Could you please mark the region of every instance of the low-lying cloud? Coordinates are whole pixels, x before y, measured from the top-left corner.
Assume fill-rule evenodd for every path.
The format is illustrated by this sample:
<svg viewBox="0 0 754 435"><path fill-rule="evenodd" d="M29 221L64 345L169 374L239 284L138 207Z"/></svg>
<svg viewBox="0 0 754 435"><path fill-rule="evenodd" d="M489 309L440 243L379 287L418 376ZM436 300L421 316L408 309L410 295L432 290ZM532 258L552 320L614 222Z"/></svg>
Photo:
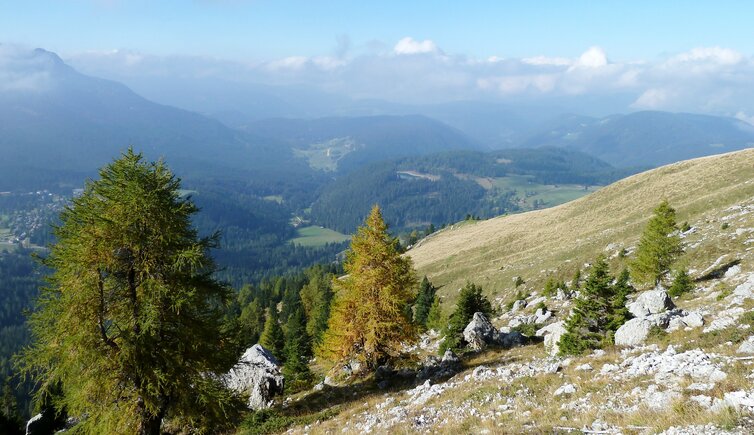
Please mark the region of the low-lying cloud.
<svg viewBox="0 0 754 435"><path fill-rule="evenodd" d="M130 77L167 76L215 77L225 81L304 86L357 98L377 98L406 103L430 103L463 99L506 100L539 99L587 96L593 99L632 95L632 102L625 110L645 109L712 113L734 116L738 113L754 113L754 61L752 57L724 47L700 47L660 59L613 60L602 46L592 46L575 58L535 55L518 59L495 56L482 59L446 52L430 39L418 39L408 36L391 45L374 43L371 49L354 50L346 37L333 55L311 56L293 56L275 60L241 62L199 57L162 57L127 51L95 52L82 53L69 57L74 66L88 73L126 81Z"/></svg>

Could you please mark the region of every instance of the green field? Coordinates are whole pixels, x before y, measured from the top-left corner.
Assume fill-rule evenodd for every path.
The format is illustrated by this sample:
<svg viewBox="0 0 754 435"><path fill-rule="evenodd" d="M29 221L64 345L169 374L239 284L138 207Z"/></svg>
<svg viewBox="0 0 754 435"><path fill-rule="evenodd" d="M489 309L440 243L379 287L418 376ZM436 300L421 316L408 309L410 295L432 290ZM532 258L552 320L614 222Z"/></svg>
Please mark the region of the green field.
<svg viewBox="0 0 754 435"><path fill-rule="evenodd" d="M590 186L565 184L555 185L546 185L531 182L530 176L517 176L513 175L494 179L493 184L494 187L501 190L516 190L519 201L524 210L532 209L536 200L541 204L538 208L549 207L557 205L574 200L597 190L601 186Z"/></svg>
<svg viewBox="0 0 754 435"><path fill-rule="evenodd" d="M322 246L328 243L338 243L350 240L350 236L325 228L317 226L310 226L297 229L297 237L291 240L294 244L310 247Z"/></svg>

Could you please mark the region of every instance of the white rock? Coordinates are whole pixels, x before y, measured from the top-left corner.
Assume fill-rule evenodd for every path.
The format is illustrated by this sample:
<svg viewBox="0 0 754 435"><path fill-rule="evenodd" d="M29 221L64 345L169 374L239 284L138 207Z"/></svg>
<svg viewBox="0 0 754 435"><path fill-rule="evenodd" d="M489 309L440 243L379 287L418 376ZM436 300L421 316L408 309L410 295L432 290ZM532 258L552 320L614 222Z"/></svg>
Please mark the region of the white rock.
<svg viewBox="0 0 754 435"><path fill-rule="evenodd" d="M717 314L716 318L712 321L710 325L703 329L704 333L725 329L732 326L735 326L738 320L745 312L742 307L734 307L722 311Z"/></svg>
<svg viewBox="0 0 754 435"><path fill-rule="evenodd" d="M647 291L640 294L636 301L627 305L628 309L635 317L639 318L654 314L662 313L675 308L675 306L664 288L659 286L653 290Z"/></svg>
<svg viewBox="0 0 754 435"><path fill-rule="evenodd" d="M545 347L551 355L556 355L559 351L559 343L561 336L567 332L564 326L565 322L564 321L560 321L548 325L538 330L535 334L540 337L544 337L544 343Z"/></svg>
<svg viewBox="0 0 754 435"><path fill-rule="evenodd" d="M228 388L250 396L246 406L254 410L271 407L274 396L283 392L284 380L280 370L280 365L276 358L266 349L259 344L255 344L245 352L237 364L223 378Z"/></svg>
<svg viewBox="0 0 754 435"><path fill-rule="evenodd" d="M588 363L586 363L575 367L576 372L577 371L592 371L593 369L592 365Z"/></svg>
<svg viewBox="0 0 754 435"><path fill-rule="evenodd" d="M464 330L463 333L464 340L468 343L469 347L474 350L481 350L494 341L498 333L494 326L489 321L482 312L476 312L471 320Z"/></svg>
<svg viewBox="0 0 754 435"><path fill-rule="evenodd" d="M628 321L617 330L614 337L615 344L619 346L634 346L642 344L648 338L651 328L654 326L653 323L643 318L635 318Z"/></svg>
<svg viewBox="0 0 754 435"><path fill-rule="evenodd" d="M723 401L728 405L740 411L750 412L754 411L754 392L740 391L725 393Z"/></svg>
<svg viewBox="0 0 754 435"><path fill-rule="evenodd" d="M554 393L554 396L569 395L570 395L576 392L576 387L572 384L565 384L557 389Z"/></svg>
<svg viewBox="0 0 754 435"><path fill-rule="evenodd" d="M620 367L617 365L608 363L603 365L600 371L600 373L604 375L610 373L616 372L620 370Z"/></svg>
<svg viewBox="0 0 754 435"><path fill-rule="evenodd" d="M746 340L738 347L737 352L737 353L750 354L754 354L754 336L751 336Z"/></svg>

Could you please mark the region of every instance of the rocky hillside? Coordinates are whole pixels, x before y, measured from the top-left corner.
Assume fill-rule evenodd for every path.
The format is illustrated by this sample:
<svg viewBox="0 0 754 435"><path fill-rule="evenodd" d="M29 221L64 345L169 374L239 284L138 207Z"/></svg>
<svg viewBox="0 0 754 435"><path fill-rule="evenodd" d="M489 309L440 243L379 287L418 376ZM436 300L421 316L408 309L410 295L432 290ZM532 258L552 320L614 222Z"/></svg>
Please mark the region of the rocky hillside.
<svg viewBox="0 0 754 435"><path fill-rule="evenodd" d="M375 373L374 383L335 386L319 385L316 390L287 400L283 410L308 418L288 429L293 433L647 433L684 434L752 433L754 427L754 277L754 149L675 164L626 179L589 196L557 208L462 225L439 232L408 253L441 290L447 308L463 282L481 283L496 302L497 313L490 323L477 315L463 334L478 349L462 355L460 363L449 355L441 361L435 357L439 335L431 330L416 346L407 347L407 367ZM580 357L564 358L557 356L557 337L573 303L574 295L561 289L544 296L544 282L551 277L566 281L578 269L588 272L588 262L605 253L614 272L627 265L651 210L663 198L667 198L687 224L682 236L685 252L678 263L687 268L694 280L693 291L671 299L663 288L639 288L627 304L634 318L615 333L618 345ZM532 334L531 340L515 340L514 327Z"/></svg>

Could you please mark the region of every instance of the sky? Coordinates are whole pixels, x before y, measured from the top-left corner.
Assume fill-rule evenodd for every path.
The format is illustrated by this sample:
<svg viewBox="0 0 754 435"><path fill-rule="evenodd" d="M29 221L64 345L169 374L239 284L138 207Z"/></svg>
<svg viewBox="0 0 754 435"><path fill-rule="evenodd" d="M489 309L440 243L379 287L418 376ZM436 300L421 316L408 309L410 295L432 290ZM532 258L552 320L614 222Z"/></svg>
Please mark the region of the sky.
<svg viewBox="0 0 754 435"><path fill-rule="evenodd" d="M578 95L628 98L627 110L653 109L723 114L754 120L754 63L753 2L741 1L472 1L383 1L143 0L74 0L20 1L0 0L0 44L51 50L81 71L136 85L148 77L178 75L280 85L300 85L360 98L383 98L410 103L465 99L496 99L557 97Z"/></svg>

